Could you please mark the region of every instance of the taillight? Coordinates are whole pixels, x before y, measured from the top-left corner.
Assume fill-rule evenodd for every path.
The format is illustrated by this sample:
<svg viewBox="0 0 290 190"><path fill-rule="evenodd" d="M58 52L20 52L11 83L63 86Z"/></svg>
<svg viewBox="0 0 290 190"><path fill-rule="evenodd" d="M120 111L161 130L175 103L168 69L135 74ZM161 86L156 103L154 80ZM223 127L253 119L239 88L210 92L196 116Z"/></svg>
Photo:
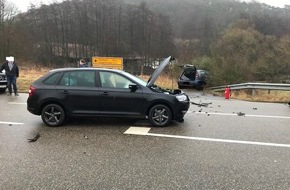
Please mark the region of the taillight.
<svg viewBox="0 0 290 190"><path fill-rule="evenodd" d="M29 91L29 96L33 96L36 90L37 89L33 86L30 86Z"/></svg>

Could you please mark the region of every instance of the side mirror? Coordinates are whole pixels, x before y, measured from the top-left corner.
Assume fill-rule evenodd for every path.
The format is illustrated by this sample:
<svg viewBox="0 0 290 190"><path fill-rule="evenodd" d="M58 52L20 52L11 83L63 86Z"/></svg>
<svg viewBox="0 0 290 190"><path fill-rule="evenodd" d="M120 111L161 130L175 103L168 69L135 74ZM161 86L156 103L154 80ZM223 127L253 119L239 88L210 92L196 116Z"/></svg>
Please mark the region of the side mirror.
<svg viewBox="0 0 290 190"><path fill-rule="evenodd" d="M135 92L138 88L139 87L135 84L131 84L130 83L129 88L131 91L131 92Z"/></svg>

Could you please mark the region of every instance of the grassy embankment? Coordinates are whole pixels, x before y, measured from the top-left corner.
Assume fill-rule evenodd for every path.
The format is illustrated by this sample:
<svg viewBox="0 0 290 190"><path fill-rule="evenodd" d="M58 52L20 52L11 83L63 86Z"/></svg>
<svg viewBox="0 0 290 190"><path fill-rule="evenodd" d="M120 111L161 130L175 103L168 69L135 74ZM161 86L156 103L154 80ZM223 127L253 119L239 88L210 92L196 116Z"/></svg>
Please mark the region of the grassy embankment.
<svg viewBox="0 0 290 190"><path fill-rule="evenodd" d="M285 103L290 101L290 91L277 91L271 90L273 91L263 90L256 90L254 98L251 94L251 91L245 90L241 90L238 92L233 92L231 98L235 99L248 100L246 101L268 102L278 102ZM34 68L20 67L20 75L17 82L18 84L19 92L26 93L28 93L29 87L32 83L33 81L37 79L41 76L48 72L49 69L45 68ZM165 88L172 89L176 89L177 87L177 80L172 79L171 77L165 76L160 76L157 81L156 84ZM141 76L142 79L148 80L149 76ZM219 93L218 95L223 96L223 93Z"/></svg>
<svg viewBox="0 0 290 190"><path fill-rule="evenodd" d="M34 81L45 74L46 73L47 73L49 69L34 68L22 67L20 66L19 68L20 72L19 77L17 81L18 91L22 93L28 93L30 85L31 85L33 81Z"/></svg>

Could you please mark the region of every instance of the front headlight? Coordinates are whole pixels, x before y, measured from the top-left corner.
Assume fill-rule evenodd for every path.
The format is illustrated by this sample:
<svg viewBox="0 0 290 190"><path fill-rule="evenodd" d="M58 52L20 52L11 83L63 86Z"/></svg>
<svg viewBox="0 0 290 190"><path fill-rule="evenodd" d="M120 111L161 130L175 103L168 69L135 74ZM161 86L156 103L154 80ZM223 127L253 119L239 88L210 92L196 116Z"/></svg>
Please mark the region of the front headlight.
<svg viewBox="0 0 290 190"><path fill-rule="evenodd" d="M177 100L181 102L182 101L187 101L187 96L185 95L180 95L176 96Z"/></svg>

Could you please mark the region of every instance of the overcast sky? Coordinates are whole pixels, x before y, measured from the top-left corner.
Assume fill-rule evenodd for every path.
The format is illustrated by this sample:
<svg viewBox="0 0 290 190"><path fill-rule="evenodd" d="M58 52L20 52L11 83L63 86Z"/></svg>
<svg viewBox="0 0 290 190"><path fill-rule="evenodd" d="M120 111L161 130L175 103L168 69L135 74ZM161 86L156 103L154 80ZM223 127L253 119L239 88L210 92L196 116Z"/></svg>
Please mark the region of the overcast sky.
<svg viewBox="0 0 290 190"><path fill-rule="evenodd" d="M54 2L62 2L62 0L7 0L7 2L13 2L16 6L22 12L26 11L30 5L31 4L35 4L33 5L39 6L41 4L50 4ZM257 0L258 2L263 3L269 4L269 5L277 7L284 7L285 4L290 5L290 0ZM253 0L243 0L249 2Z"/></svg>
<svg viewBox="0 0 290 190"><path fill-rule="evenodd" d="M288 5L290 5L290 0L255 0L261 3L264 3L272 6L279 7L283 8L285 4ZM244 1L250 2L253 0L245 0Z"/></svg>

